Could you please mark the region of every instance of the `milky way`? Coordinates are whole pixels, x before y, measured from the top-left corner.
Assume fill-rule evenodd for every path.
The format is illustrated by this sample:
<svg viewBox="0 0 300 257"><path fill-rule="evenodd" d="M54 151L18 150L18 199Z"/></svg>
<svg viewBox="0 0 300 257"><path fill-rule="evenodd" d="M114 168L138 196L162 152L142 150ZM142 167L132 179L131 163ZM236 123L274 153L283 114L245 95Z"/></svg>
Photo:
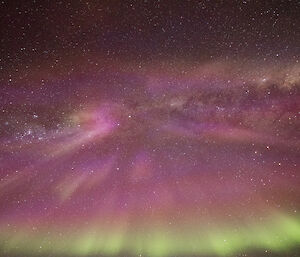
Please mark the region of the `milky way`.
<svg viewBox="0 0 300 257"><path fill-rule="evenodd" d="M180 17L181 3L160 6L160 0L153 3L118 3L115 7L110 3L80 3L69 4L55 3L35 6L34 2L18 6L6 6L9 10L6 16L8 27L21 22L16 12L28 19L24 26L34 26L34 21L41 23L43 14L50 20L49 37L42 27L41 33L29 28L20 43L11 43L19 30L13 33L6 30L2 51L5 55L1 68L0 123L0 256L298 256L300 241L300 179L299 174L300 128L300 68L297 49L297 30L288 29L285 25L295 26L298 21L290 21L278 8L284 6L289 10L298 10L293 3L261 6L258 2L251 6L251 1L231 2L239 12L240 25L228 21L236 16L220 2L199 4L186 2L186 9ZM228 28L216 17L214 25L199 25L208 36L205 40L195 36L187 24L200 24L202 15L207 18L212 13L220 16L231 24ZM260 44L250 40L252 30L248 26L243 39L243 28L249 17L254 17L254 29L266 37ZM61 20L54 11L65 7L67 20L62 35L59 26ZM135 17L131 10L146 11L135 20L133 32L129 32L132 24L125 16ZM145 21L150 23L157 19L155 27L159 27L159 34L149 34ZM269 51L274 39L267 28L277 28L279 36ZM225 36L231 27L235 41L228 45ZM186 50L181 36L195 40ZM259 15L271 13L263 19L265 28L260 28ZM128 35L133 37L119 44L117 40ZM171 37L170 28L176 29L177 34ZM70 31L69 21L78 26ZM287 43L286 37L294 36L295 40ZM163 40L169 40L168 47L161 45ZM99 39L94 23L103 37ZM118 14L124 18L124 24L117 18ZM213 37L222 32L223 39ZM55 30L58 36L51 39Z"/></svg>

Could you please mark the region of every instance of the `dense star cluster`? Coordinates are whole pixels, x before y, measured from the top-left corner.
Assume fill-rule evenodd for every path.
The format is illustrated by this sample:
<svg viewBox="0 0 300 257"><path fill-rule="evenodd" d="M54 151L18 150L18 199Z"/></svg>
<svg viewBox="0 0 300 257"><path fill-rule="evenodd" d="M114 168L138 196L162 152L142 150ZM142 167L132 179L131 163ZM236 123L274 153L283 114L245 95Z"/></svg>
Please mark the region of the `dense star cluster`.
<svg viewBox="0 0 300 257"><path fill-rule="evenodd" d="M0 2L2 31L0 60L0 256L14 257L35 256L143 256L147 257L234 256L299 256L300 234L300 87L300 7L298 1L149 1L4 1Z"/></svg>

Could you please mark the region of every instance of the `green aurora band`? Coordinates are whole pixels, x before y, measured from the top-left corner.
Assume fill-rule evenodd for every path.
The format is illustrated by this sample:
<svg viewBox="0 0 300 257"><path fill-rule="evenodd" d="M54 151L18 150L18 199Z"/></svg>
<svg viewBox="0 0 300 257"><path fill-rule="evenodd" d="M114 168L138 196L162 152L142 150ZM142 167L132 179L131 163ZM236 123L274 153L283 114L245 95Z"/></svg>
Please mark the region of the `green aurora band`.
<svg viewBox="0 0 300 257"><path fill-rule="evenodd" d="M261 224L248 224L247 227L236 229L232 227L221 227L214 226L209 229L199 227L198 229L194 226L193 231L182 229L173 230L166 226L162 226L151 230L140 230L133 233L126 234L126 229L120 229L120 226L113 229L105 229L101 230L99 226L94 225L82 231L75 233L58 233L54 231L46 234L41 231L35 233L24 230L12 231L6 228L1 228L1 241L6 242L4 246L4 252L7 254L44 254L85 256L89 255L100 254L111 256L127 253L131 255L161 256L184 255L203 255L230 256L236 253L250 250L257 251L271 251L277 253L285 252L291 250L300 245L300 217L293 217L281 214L273 216L269 221Z"/></svg>

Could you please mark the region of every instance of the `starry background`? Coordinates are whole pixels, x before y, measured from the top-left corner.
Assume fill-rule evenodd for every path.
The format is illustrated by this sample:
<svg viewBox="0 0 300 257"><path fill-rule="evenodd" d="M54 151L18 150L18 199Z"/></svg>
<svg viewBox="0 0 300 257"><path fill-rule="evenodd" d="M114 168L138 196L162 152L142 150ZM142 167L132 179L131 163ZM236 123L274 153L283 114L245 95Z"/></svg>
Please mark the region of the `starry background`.
<svg viewBox="0 0 300 257"><path fill-rule="evenodd" d="M149 1L7 1L0 1L1 15L0 82L0 256L181 256L299 256L300 247L300 129L300 63L300 5L298 1Z"/></svg>

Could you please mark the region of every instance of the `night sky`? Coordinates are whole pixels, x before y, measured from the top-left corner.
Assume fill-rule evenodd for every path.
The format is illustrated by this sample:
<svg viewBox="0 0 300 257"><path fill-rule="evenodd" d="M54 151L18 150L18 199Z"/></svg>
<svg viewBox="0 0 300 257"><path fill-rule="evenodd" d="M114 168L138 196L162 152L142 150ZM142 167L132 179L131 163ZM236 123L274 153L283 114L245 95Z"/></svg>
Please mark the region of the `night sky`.
<svg viewBox="0 0 300 257"><path fill-rule="evenodd" d="M179 1L156 0L124 1L47 1L3 0L0 4L0 257L79 257L83 256L154 257L299 257L300 246L300 1Z"/></svg>

